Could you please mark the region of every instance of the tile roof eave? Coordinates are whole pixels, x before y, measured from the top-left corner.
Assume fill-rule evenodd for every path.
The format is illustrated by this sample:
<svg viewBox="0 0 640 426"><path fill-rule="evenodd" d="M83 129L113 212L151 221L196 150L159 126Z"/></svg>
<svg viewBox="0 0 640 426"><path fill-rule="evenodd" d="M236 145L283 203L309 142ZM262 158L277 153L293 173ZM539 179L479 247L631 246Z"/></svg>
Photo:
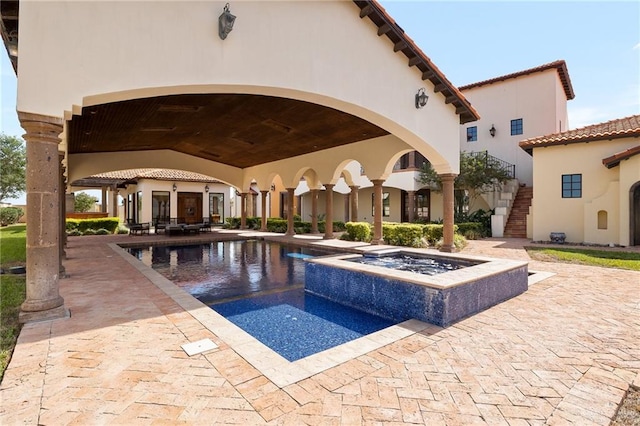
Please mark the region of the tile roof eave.
<svg viewBox="0 0 640 426"><path fill-rule="evenodd" d="M462 91L511 79L527 75L552 69L556 69L562 84L567 100L571 100L575 98L575 95L565 60L558 60L553 62L536 67L497 77L482 81L461 86L458 88Z"/></svg>
<svg viewBox="0 0 640 426"><path fill-rule="evenodd" d="M619 165L621 161L626 160L636 155L640 154L640 145L636 145L636 146L615 154L602 160L603 165L610 169Z"/></svg>
<svg viewBox="0 0 640 426"><path fill-rule="evenodd" d="M422 72L422 79L430 81L434 86L445 98L445 102L453 104L459 117L460 125L468 122L477 121L480 117L479 113L473 107L456 86L454 86L430 59L415 43L376 0L352 0L360 9L360 18L368 17L378 28L378 36L384 35L392 41L394 52L400 51L408 58L410 67L415 66Z"/></svg>

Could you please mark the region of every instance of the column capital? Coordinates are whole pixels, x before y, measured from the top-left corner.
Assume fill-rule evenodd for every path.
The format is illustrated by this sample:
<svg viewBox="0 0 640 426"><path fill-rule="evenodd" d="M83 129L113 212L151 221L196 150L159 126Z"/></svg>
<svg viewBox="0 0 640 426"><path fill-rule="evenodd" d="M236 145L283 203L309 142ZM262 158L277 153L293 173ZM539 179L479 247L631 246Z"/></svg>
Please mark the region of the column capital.
<svg viewBox="0 0 640 426"><path fill-rule="evenodd" d="M324 184L325 189L328 190L332 190L335 186L335 184Z"/></svg>
<svg viewBox="0 0 640 426"><path fill-rule="evenodd" d="M374 179L370 180L373 184L375 186L382 186L384 184L385 180L383 179Z"/></svg>
<svg viewBox="0 0 640 426"><path fill-rule="evenodd" d="M18 115L21 125L26 132L23 137L27 143L32 142L38 142L55 143L59 144L61 140L59 136L62 133L64 120L59 117L48 116L30 113L20 112L19 110Z"/></svg>
<svg viewBox="0 0 640 426"><path fill-rule="evenodd" d="M458 175L459 174L451 173L445 173L437 175L444 181L453 181Z"/></svg>

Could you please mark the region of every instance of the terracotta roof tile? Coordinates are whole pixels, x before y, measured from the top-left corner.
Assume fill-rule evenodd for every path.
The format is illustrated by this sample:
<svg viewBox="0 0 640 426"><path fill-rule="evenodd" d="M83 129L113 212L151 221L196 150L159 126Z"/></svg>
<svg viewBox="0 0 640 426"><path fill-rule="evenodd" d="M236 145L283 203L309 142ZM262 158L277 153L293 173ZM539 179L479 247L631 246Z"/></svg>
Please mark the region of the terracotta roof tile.
<svg viewBox="0 0 640 426"><path fill-rule="evenodd" d="M201 182L216 183L220 181L208 176L197 173L179 170L167 169L147 168L145 169L132 169L124 170L102 173L91 176L85 179L103 179L126 180L150 179L161 180L173 180L182 181Z"/></svg>
<svg viewBox="0 0 640 426"><path fill-rule="evenodd" d="M621 152L615 154L602 160L603 164L609 169L614 167L618 165L622 161L626 159L630 158L636 155L640 154L640 145L636 146L628 149Z"/></svg>
<svg viewBox="0 0 640 426"><path fill-rule="evenodd" d="M575 96L565 61L563 60L558 60L553 62L529 69L486 80L458 87L460 91L491 84L498 82L523 76L556 68L564 89L567 100L575 99Z"/></svg>
<svg viewBox="0 0 640 426"><path fill-rule="evenodd" d="M627 117L609 121L559 133L527 139L520 142L519 145L522 149L529 151L534 148L540 147L573 143L587 142L600 140L615 139L627 137L640 137L640 115L635 115Z"/></svg>

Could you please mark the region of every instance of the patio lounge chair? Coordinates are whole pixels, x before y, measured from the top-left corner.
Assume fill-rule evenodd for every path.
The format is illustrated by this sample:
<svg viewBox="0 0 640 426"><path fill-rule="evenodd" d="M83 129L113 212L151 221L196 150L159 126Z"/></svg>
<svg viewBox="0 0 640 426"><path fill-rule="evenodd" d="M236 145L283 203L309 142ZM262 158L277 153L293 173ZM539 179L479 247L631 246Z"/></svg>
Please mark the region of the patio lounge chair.
<svg viewBox="0 0 640 426"><path fill-rule="evenodd" d="M150 231L150 225L148 222L140 223L134 222L130 220L127 220L127 226L129 229L129 235L142 235L146 234L149 235Z"/></svg>

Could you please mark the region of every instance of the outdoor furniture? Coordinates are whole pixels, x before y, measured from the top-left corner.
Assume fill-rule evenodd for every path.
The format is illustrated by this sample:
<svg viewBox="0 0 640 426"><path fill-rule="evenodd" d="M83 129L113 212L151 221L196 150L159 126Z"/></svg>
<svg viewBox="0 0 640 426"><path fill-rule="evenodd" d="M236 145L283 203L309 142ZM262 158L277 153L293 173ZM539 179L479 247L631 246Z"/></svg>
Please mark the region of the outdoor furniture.
<svg viewBox="0 0 640 426"><path fill-rule="evenodd" d="M211 221L207 217L203 218L203 222L200 224L199 225L200 229L199 227L200 232L211 232Z"/></svg>
<svg viewBox="0 0 640 426"><path fill-rule="evenodd" d="M164 234L167 225L171 222L165 219L156 219L154 225L154 230L156 234L163 232Z"/></svg>
<svg viewBox="0 0 640 426"><path fill-rule="evenodd" d="M150 225L148 222L142 223L137 223L130 220L127 221L127 226L129 229L129 235L142 235L146 234L149 235L150 231Z"/></svg>

